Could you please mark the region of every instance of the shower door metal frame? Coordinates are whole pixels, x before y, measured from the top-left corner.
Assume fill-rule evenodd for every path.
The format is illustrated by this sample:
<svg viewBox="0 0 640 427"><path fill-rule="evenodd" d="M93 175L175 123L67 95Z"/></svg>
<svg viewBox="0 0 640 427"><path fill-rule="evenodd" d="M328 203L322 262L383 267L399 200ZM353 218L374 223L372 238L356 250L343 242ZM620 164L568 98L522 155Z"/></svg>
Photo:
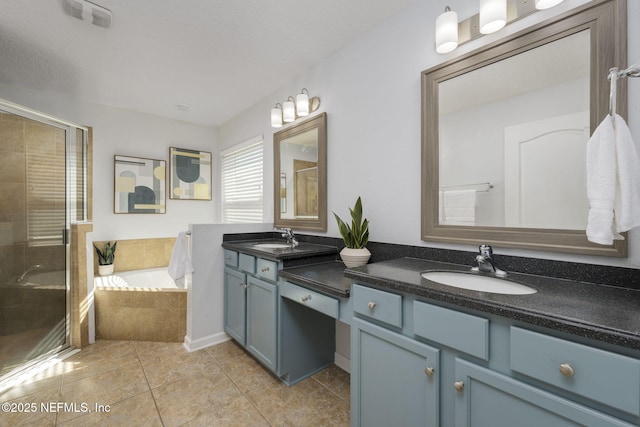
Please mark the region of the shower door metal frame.
<svg viewBox="0 0 640 427"><path fill-rule="evenodd" d="M71 222L70 218L74 217L73 222L86 221L88 209L87 190L87 160L88 136L89 128L81 126L29 108L0 99L0 111L16 115L64 130L65 134L65 228L61 230L63 243L65 247L66 288L65 292L66 302L65 335L65 344L44 354L59 352L74 345L72 338L73 319L71 314L72 310L71 287L72 282L71 273L71 252L69 235ZM82 219L77 219L76 197L78 190L76 186L77 170L71 165L70 158L71 154L77 152L78 143L82 144L81 174L82 198L82 211L83 215ZM77 141L77 130L82 130L82 141Z"/></svg>

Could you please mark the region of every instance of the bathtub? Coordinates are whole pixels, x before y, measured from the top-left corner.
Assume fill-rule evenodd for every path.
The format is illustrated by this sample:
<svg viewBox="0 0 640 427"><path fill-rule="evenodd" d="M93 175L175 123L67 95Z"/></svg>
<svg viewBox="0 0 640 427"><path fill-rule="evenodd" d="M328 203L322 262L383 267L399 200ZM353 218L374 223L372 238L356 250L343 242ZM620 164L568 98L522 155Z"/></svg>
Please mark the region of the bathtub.
<svg viewBox="0 0 640 427"><path fill-rule="evenodd" d="M113 275L108 276L96 277L94 280L96 286L106 287L131 288L179 289L183 287L177 285L173 279L168 273L167 268L157 268L153 269L138 270L119 272Z"/></svg>
<svg viewBox="0 0 640 427"><path fill-rule="evenodd" d="M94 291L96 334L96 339L170 342L183 342L186 331L186 311L187 291L177 287L165 268L118 272L114 275L94 278Z"/></svg>

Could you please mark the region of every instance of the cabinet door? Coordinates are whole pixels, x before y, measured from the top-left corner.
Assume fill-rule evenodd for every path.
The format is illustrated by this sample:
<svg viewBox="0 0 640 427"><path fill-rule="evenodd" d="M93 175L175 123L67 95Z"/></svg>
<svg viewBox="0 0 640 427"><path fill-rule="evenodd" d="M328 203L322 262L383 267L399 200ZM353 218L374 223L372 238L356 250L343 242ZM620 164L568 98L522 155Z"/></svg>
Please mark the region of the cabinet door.
<svg viewBox="0 0 640 427"><path fill-rule="evenodd" d="M248 285L247 296L247 349L266 366L275 373L277 368L276 357L277 327L277 302L278 294L276 285L268 283L262 280L249 276L247 281Z"/></svg>
<svg viewBox="0 0 640 427"><path fill-rule="evenodd" d="M514 427L539 427L592 426L596 427L621 426L632 426L620 420L598 412L555 395L541 390L503 375L460 359L455 359L456 385L444 385L443 392L457 393L455 401L455 427Z"/></svg>
<svg viewBox="0 0 640 427"><path fill-rule="evenodd" d="M246 277L243 273L225 267L224 274L224 330L233 338L244 346L246 343Z"/></svg>
<svg viewBox="0 0 640 427"><path fill-rule="evenodd" d="M351 371L351 425L368 427L383 426L438 426L438 402L439 350L367 322L354 318L351 326L352 348Z"/></svg>

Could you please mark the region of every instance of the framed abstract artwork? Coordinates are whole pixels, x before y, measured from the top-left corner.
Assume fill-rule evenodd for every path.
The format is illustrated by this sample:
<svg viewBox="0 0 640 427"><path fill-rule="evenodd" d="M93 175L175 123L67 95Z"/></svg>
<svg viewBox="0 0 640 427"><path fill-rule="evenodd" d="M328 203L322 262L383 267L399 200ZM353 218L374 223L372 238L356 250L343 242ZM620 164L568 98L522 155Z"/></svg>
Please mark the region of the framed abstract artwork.
<svg viewBox="0 0 640 427"><path fill-rule="evenodd" d="M170 147L170 199L195 200L212 200L212 156L210 152Z"/></svg>
<svg viewBox="0 0 640 427"><path fill-rule="evenodd" d="M160 160L114 155L114 213L139 213L164 214L166 210L166 160Z"/></svg>

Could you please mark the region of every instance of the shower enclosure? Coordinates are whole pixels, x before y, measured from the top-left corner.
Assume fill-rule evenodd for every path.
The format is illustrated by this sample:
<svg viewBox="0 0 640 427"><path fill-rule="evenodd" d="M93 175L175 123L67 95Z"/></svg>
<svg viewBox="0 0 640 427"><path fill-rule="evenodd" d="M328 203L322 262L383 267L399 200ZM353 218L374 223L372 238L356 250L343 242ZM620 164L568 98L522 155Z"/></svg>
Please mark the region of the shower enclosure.
<svg viewBox="0 0 640 427"><path fill-rule="evenodd" d="M0 376L8 373L41 356L60 351L70 346L70 265L69 230L71 222L84 221L87 215L86 190L86 153L88 129L0 100Z"/></svg>

